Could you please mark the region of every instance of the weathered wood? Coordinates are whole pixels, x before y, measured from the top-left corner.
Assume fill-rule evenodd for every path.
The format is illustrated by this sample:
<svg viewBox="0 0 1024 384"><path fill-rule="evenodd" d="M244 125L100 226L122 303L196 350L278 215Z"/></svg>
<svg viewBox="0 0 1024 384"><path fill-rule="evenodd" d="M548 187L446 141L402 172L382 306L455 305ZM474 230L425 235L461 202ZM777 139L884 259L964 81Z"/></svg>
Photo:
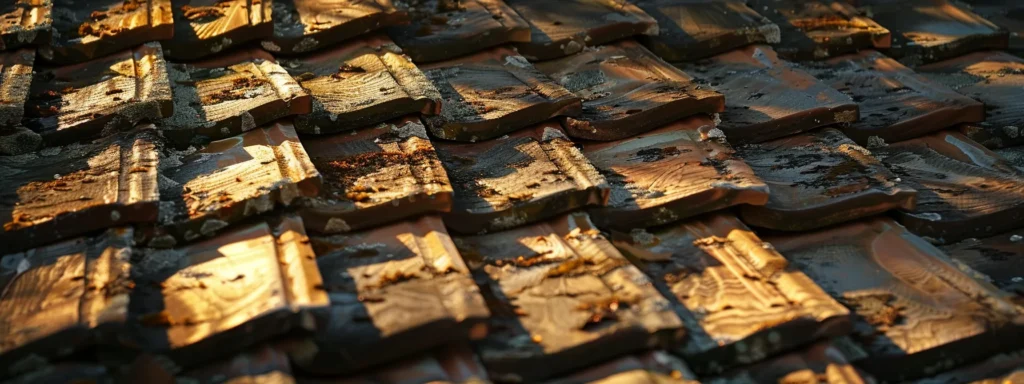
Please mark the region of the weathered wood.
<svg viewBox="0 0 1024 384"><path fill-rule="evenodd" d="M547 60L578 53L588 46L594 46L637 35L659 35L658 22L631 2L611 0L563 0L554 2L547 0L503 0L530 24L531 36L528 41L513 43L518 52L530 60Z"/></svg>
<svg viewBox="0 0 1024 384"><path fill-rule="evenodd" d="M780 38L779 27L746 5L744 0L703 1L699 0L635 0L636 5L656 20L659 27L659 33L654 36L640 35L637 39L666 61L674 63L703 59L756 43L778 43Z"/></svg>
<svg viewBox="0 0 1024 384"><path fill-rule="evenodd" d="M289 363L287 354L279 348L268 345L261 345L238 354L177 374L176 383L187 382L198 383L279 384L292 384L296 383Z"/></svg>
<svg viewBox="0 0 1024 384"><path fill-rule="evenodd" d="M842 0L753 0L750 4L777 25L781 32L781 38L776 47L776 51L785 58L798 61L818 60L843 54L852 53L861 49L874 48L882 49L891 47L892 38L890 32L870 19Z"/></svg>
<svg viewBox="0 0 1024 384"><path fill-rule="evenodd" d="M220 230L245 218L271 211L278 205L288 206L299 196L316 196L321 184L321 178L302 146L292 126L284 120L234 137L213 142L198 152L185 153L168 150L161 162L160 195L160 211L158 225L148 236L148 246L164 248L183 241L189 242L202 237L212 237Z"/></svg>
<svg viewBox="0 0 1024 384"><path fill-rule="evenodd" d="M309 230L324 233L351 232L429 213L451 211L453 189L433 146L428 139L425 128L417 117L410 116L401 119L345 134L303 138L302 142L312 162L323 177L323 187L316 197L298 199L299 212Z"/></svg>
<svg viewBox="0 0 1024 384"><path fill-rule="evenodd" d="M268 38L273 34L274 26L271 19L272 5L277 1L267 0L170 0L173 4L174 31L173 38L165 42L167 56L175 60L192 60L215 54L250 41Z"/></svg>
<svg viewBox="0 0 1024 384"><path fill-rule="evenodd" d="M174 107L165 62L158 43L149 43L136 48L87 62L65 66L36 68L36 73L30 86L23 125L43 136L47 144L64 144L98 136L107 136L132 127L144 119L154 120L172 115Z"/></svg>
<svg viewBox="0 0 1024 384"><path fill-rule="evenodd" d="M994 149L991 151L1006 161L1006 162L1014 167L1024 174L1024 145Z"/></svg>
<svg viewBox="0 0 1024 384"><path fill-rule="evenodd" d="M985 238L970 238L954 244L945 245L940 248L953 259L966 265L981 274L994 285L1010 295L1009 299L1020 305L1024 306L1024 230L1017 230Z"/></svg>
<svg viewBox="0 0 1024 384"><path fill-rule="evenodd" d="M1024 316L1020 308L1005 299L1004 294L992 285L975 279L970 271L965 271L936 248L890 219L875 218L811 233L764 237L795 266L803 271L827 292L855 313L853 339L867 354L854 362L859 367L883 381L902 381L927 375L1013 347L1020 348Z"/></svg>
<svg viewBox="0 0 1024 384"><path fill-rule="evenodd" d="M1009 43L1008 47L1011 51L1019 53L1024 51L1024 4L1014 0L963 0L970 5L970 10L1005 31L1009 31Z"/></svg>
<svg viewBox="0 0 1024 384"><path fill-rule="evenodd" d="M898 213L899 221L917 235L928 237L933 241L948 243L972 237L986 237L1022 226L1024 215L1024 174L998 155L954 131L943 131L914 139L873 149L873 153L907 185L918 192L916 209Z"/></svg>
<svg viewBox="0 0 1024 384"><path fill-rule="evenodd" d="M39 47L39 54L43 59L59 64L72 64L102 57L152 41L170 39L174 34L173 18L171 12L171 0L50 0L54 3L51 11L53 31L52 43Z"/></svg>
<svg viewBox="0 0 1024 384"><path fill-rule="evenodd" d="M296 117L296 128L299 132L317 134L330 133L366 127L410 114L437 115L441 109L441 96L431 81L406 57L398 53L397 47L386 37L374 36L353 41L332 49L293 60L281 60L282 66L298 80L304 91L313 97L311 114Z"/></svg>
<svg viewBox="0 0 1024 384"><path fill-rule="evenodd" d="M779 230L796 231L810 230L874 215L895 209L914 210L916 191L899 183L897 177L884 166L866 149L858 145L834 128L825 128L817 131L803 133L759 144L744 145L737 148L737 156L750 166L756 176L765 181L770 190L768 203L763 206L743 205L740 210L743 221L751 225Z"/></svg>
<svg viewBox="0 0 1024 384"><path fill-rule="evenodd" d="M848 97L819 81L809 74L778 58L776 52L764 45L753 45L682 67L684 71L725 96L725 112L720 115L722 121L718 125L728 136L731 144L761 142L829 125L855 122L858 118L858 105Z"/></svg>
<svg viewBox="0 0 1024 384"><path fill-rule="evenodd" d="M274 0L273 5L274 34L261 42L263 48L276 54L299 54L324 48L382 28L410 23L410 19L407 11L398 9L392 0Z"/></svg>
<svg viewBox="0 0 1024 384"><path fill-rule="evenodd" d="M724 110L724 96L704 86L693 84L692 77L663 61L635 41L623 40L565 58L536 64L537 69L546 74L583 100L583 111L579 117L566 117L563 125L570 136L595 140L617 140L639 134L691 115L716 113Z"/></svg>
<svg viewBox="0 0 1024 384"><path fill-rule="evenodd" d="M3 382L6 384L57 384L78 383L101 384L116 384L115 376L109 372L107 368L100 364L80 362L63 362L50 365L44 365L37 369Z"/></svg>
<svg viewBox="0 0 1024 384"><path fill-rule="evenodd" d="M51 43L52 33L52 18L51 14L53 6L51 0L11 0L0 6L0 50L13 50L28 45L42 45Z"/></svg>
<svg viewBox="0 0 1024 384"><path fill-rule="evenodd" d="M689 217L739 204L764 205L768 199L768 188L747 165L735 158L733 149L724 142L722 134L707 117L694 117L678 121L642 135L613 142L583 142L583 153L607 180L611 187L610 199L606 207L590 208L591 214L600 227L628 231L633 228L642 228L668 223Z"/></svg>
<svg viewBox="0 0 1024 384"><path fill-rule="evenodd" d="M35 52L29 49L21 49L16 51L0 52L0 130L7 129L12 129L20 126L24 115L26 101L32 81Z"/></svg>
<svg viewBox="0 0 1024 384"><path fill-rule="evenodd" d="M42 143L42 137L38 134L29 129L19 126L12 128L0 128L0 155L19 155L34 152Z"/></svg>
<svg viewBox="0 0 1024 384"><path fill-rule="evenodd" d="M441 115L424 118L431 133L439 138L462 141L474 141L491 139L531 125L537 124L556 116L578 116L582 110L581 100L538 70L524 58L510 48L500 47L450 61L430 64L422 67L426 74L441 93Z"/></svg>
<svg viewBox="0 0 1024 384"><path fill-rule="evenodd" d="M133 234L131 228L114 228L94 237L75 239L49 245L21 253L8 254L0 258L0 377L21 373L42 363L78 352L106 338L125 321L128 304L128 291L131 286L128 266Z"/></svg>
<svg viewBox="0 0 1024 384"><path fill-rule="evenodd" d="M479 360L468 346L460 343L435 350L429 353L395 362L354 375L341 378L303 378L299 379L299 384L359 384L376 383L399 384L443 383L458 384L478 384L489 383L487 374Z"/></svg>
<svg viewBox="0 0 1024 384"><path fill-rule="evenodd" d="M985 384L1011 384L1024 382L1024 350L996 355L979 363L958 367L954 369L929 378L916 381L915 384L937 384L960 383Z"/></svg>
<svg viewBox="0 0 1024 384"><path fill-rule="evenodd" d="M391 27L388 31L390 35L415 62L422 63L452 59L489 48L513 42L528 42L530 38L530 27L518 14L501 0L412 0L403 2L409 6L405 10L410 14L411 25Z"/></svg>
<svg viewBox="0 0 1024 384"><path fill-rule="evenodd" d="M846 334L851 328L849 312L824 292L808 277L794 267L735 217L729 214L711 214L649 232L637 228L628 234L615 232L612 237L614 244L629 260L649 276L658 290L672 302L672 307L684 322L686 331L684 342L674 350L700 375L718 374L726 369L759 361L818 339Z"/></svg>
<svg viewBox="0 0 1024 384"><path fill-rule="evenodd" d="M1009 33L994 24L955 2L947 0L907 0L882 4L874 4L864 7L871 18L892 32L892 46L884 52L906 65L913 66L953 58L970 52L989 49L1008 49Z"/></svg>
<svg viewBox="0 0 1024 384"><path fill-rule="evenodd" d="M161 126L166 136L180 146L192 144L203 144L210 139L222 139L243 133L286 116L309 113L312 108L311 96L268 54L258 49L236 53L201 62L186 64L169 64L167 68L174 95L174 114L162 121Z"/></svg>
<svg viewBox="0 0 1024 384"><path fill-rule="evenodd" d="M133 223L156 221L158 208L157 171L158 155L155 146L158 139L155 128L150 125L88 144L79 144L63 147L48 148L32 154L0 157L0 222L4 223L0 235L0 248L4 251L17 251L85 234L92 231Z"/></svg>
<svg viewBox="0 0 1024 384"><path fill-rule="evenodd" d="M587 206L602 206L608 201L609 187L605 180L566 136L557 123L548 122L515 132L502 138L472 144L435 141L438 154L452 182L454 200L451 212L444 215L446 225L454 231L465 234L474 234L506 229L540 221Z"/></svg>
<svg viewBox="0 0 1024 384"><path fill-rule="evenodd" d="M705 384L744 384L777 383L836 384L872 384L876 382L873 378L854 367L850 362L860 355L846 346L850 342L845 337L832 341L821 341L805 348L752 365L735 369L717 377L701 380Z"/></svg>
<svg viewBox="0 0 1024 384"><path fill-rule="evenodd" d="M836 57L820 63L807 63L805 68L815 76L850 97L859 104L861 119L842 128L845 134L861 145L874 141L872 135L887 142L902 141L962 123L980 122L985 119L984 107L981 103L959 94L942 84L934 82L906 67L895 60L873 50L863 50L858 53Z"/></svg>
<svg viewBox="0 0 1024 384"><path fill-rule="evenodd" d="M290 352L292 360L305 371L321 374L343 374L410 356L455 340L481 337L488 332L483 322L490 314L461 257L437 216L425 216L418 219L375 228L367 231L328 237L313 237L313 245L331 303L330 307L317 312L317 332Z"/></svg>
<svg viewBox="0 0 1024 384"><path fill-rule="evenodd" d="M562 378L544 382L548 384L672 384L695 384L699 382L683 361L663 351L651 351L640 354L624 356L599 365L595 365Z"/></svg>

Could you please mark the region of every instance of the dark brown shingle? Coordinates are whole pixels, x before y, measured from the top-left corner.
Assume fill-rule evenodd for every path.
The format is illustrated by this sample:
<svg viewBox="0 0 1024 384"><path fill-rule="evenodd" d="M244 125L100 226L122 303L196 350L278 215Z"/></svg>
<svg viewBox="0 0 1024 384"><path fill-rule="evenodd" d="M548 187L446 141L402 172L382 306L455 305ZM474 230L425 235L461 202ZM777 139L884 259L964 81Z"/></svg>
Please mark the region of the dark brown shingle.
<svg viewBox="0 0 1024 384"><path fill-rule="evenodd" d="M171 12L171 0L95 0L87 1L65 0L53 0L53 7L51 13L53 20L53 41L49 44L40 47L39 54L43 59L60 64L72 64L102 57L149 42L170 39L174 34L173 18Z"/></svg>
<svg viewBox="0 0 1024 384"><path fill-rule="evenodd" d="M409 10L412 21L411 25L391 27L387 30L390 35L415 62L422 63L453 59L492 47L514 42L526 42L530 40L529 25L513 10L501 0L409 0L408 5L414 9Z"/></svg>
<svg viewBox="0 0 1024 384"><path fill-rule="evenodd" d="M174 37L164 43L169 57L175 60L193 60L227 51L231 48L253 40L270 37L273 31L273 25L271 19L273 0L220 0L213 2L202 0L171 0L174 22Z"/></svg>
<svg viewBox="0 0 1024 384"><path fill-rule="evenodd" d="M703 59L756 43L778 43L780 38L779 27L747 6L743 0L696 1L692 0L635 0L636 5L656 20L660 29L657 35L642 35L637 39L666 61L674 63Z"/></svg>
<svg viewBox="0 0 1024 384"><path fill-rule="evenodd" d="M296 54L309 52L357 37L368 32L391 26L410 23L408 12L397 8L392 0L336 0L332 1L314 0L275 0L272 5L274 29L273 35L261 42L262 47L271 52L285 54Z"/></svg>

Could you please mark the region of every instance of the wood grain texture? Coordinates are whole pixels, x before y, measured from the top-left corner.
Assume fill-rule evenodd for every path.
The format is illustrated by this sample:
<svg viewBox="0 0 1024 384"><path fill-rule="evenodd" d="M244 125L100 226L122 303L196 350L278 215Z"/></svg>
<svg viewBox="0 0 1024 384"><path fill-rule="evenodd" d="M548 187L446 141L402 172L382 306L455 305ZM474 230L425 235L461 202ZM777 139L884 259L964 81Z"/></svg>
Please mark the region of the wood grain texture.
<svg viewBox="0 0 1024 384"><path fill-rule="evenodd" d="M130 228L115 228L93 237L75 239L52 244L20 253L7 254L0 259L0 358L0 377L18 373L27 368L31 368L41 359L57 359L80 351L106 338L125 321L128 303L128 290L131 286L128 263L130 257L133 232Z"/></svg>
<svg viewBox="0 0 1024 384"><path fill-rule="evenodd" d="M578 53L588 46L594 46L637 35L659 35L658 22L631 2L612 0L563 0L555 2L544 0L503 0L529 23L532 35L528 41L513 43L519 53L531 60L547 60Z"/></svg>
<svg viewBox="0 0 1024 384"><path fill-rule="evenodd" d="M32 82L35 51L28 49L20 49L11 51L0 52L0 130L9 130L21 126L30 87Z"/></svg>
<svg viewBox="0 0 1024 384"><path fill-rule="evenodd" d="M13 50L28 45L41 45L50 43L52 36L52 18L51 14L53 6L51 0L12 0L0 6L0 50Z"/></svg>
<svg viewBox="0 0 1024 384"><path fill-rule="evenodd" d="M601 364L597 364L564 377L544 382L548 384L691 384L699 383L696 377L689 369L685 362L666 352L657 350L620 357Z"/></svg>
<svg viewBox="0 0 1024 384"><path fill-rule="evenodd" d="M760 10L766 17L778 25L782 36L776 47L776 51L785 58L799 61L818 60L870 48L882 49L891 47L892 39L889 31L861 13L844 1L838 0L755 0L750 3L753 8Z"/></svg>
<svg viewBox="0 0 1024 384"><path fill-rule="evenodd" d="M631 353L677 341L682 335L682 323L672 310L668 301L660 295L643 273L629 263L600 233L584 213L573 213L542 223L487 235L456 238L456 244L468 263L492 313L489 321L491 332L474 346L491 376L496 381L532 382L569 373L623 354Z"/></svg>
<svg viewBox="0 0 1024 384"><path fill-rule="evenodd" d="M502 138L472 144L435 141L438 154L452 182L454 197L451 213L444 214L445 224L454 231L465 234L475 234L501 230L536 222L588 206L604 206L609 199L609 186L606 181L566 136L557 123L548 122L515 132Z"/></svg>
<svg viewBox="0 0 1024 384"><path fill-rule="evenodd" d="M1011 146L1013 147L997 148L992 150L992 152L999 156L1022 173L1024 173L1024 146Z"/></svg>
<svg viewBox="0 0 1024 384"><path fill-rule="evenodd" d="M859 355L849 352L845 344L849 343L848 339L840 338L833 341L821 341L801 349L755 364L735 369L713 378L705 378L701 383L714 384L743 384L776 383L835 384L873 384L877 381L850 363Z"/></svg>
<svg viewBox="0 0 1024 384"><path fill-rule="evenodd" d="M965 0L966 3L970 5L970 10L1005 31L1009 31L1009 42L1008 49L1014 52L1024 52L1024 17L1024 4L1013 0Z"/></svg>
<svg viewBox="0 0 1024 384"><path fill-rule="evenodd" d="M954 260L961 263L982 274L988 281L1008 294L1010 300L1024 307L1024 236L1024 230L1016 230L984 238L970 238L957 243L941 246L942 250Z"/></svg>
<svg viewBox="0 0 1024 384"><path fill-rule="evenodd" d="M471 142L499 137L510 132L536 124L557 116L576 116L582 112L581 100L538 70L524 58L510 48L500 47L450 61L434 63L421 67L441 93L441 114L423 118L433 136L444 139Z"/></svg>
<svg viewBox="0 0 1024 384"><path fill-rule="evenodd" d="M155 147L158 139L155 129L151 125L90 143L53 148L26 155L0 157L0 206L0 222L4 223L0 236L0 251L16 251L82 235L92 231L133 223L151 222L156 220L158 207L157 172L158 154Z"/></svg>
<svg viewBox="0 0 1024 384"><path fill-rule="evenodd" d="M721 133L707 117L691 117L638 136L613 142L583 142L583 153L611 185L610 199L606 207L591 208L590 213L600 227L628 231L633 228L641 228L664 224L739 204L764 205L768 199L768 187L756 177L748 166L734 156L734 151L722 138Z"/></svg>
<svg viewBox="0 0 1024 384"><path fill-rule="evenodd" d="M764 45L753 45L681 67L685 72L695 77L700 84L706 84L726 97L725 110L720 116L722 122L718 124L733 144L762 142L824 126L855 122L858 118L858 105L853 100L778 57L774 50Z"/></svg>
<svg viewBox="0 0 1024 384"><path fill-rule="evenodd" d="M854 363L881 381L900 381L930 375L966 362L986 357L1005 348L1020 348L1022 316L1021 308L1006 300L1003 293L993 286L976 279L936 248L890 219L875 218L811 233L764 237L795 266L804 272L827 292L855 313L853 340L867 353Z"/></svg>
<svg viewBox="0 0 1024 384"><path fill-rule="evenodd" d="M324 48L382 28L411 23L407 10L398 9L393 0L276 0L273 3L274 32L271 37L262 41L261 45L267 50L276 54L300 54Z"/></svg>
<svg viewBox="0 0 1024 384"><path fill-rule="evenodd" d="M167 56L175 60L193 60L216 54L251 41L270 38L275 28L271 18L273 0L168 0L173 3L172 10L174 22L173 38L165 42Z"/></svg>
<svg viewBox="0 0 1024 384"><path fill-rule="evenodd" d="M292 126L283 120L234 137L216 141L199 151L189 154L172 152L165 154L166 166L161 166L160 197L160 215L157 227L148 235L150 247L167 247L182 241L189 242L202 237L212 237L220 230L245 218L268 212L279 206L289 206L299 196L316 196L321 184L321 177L303 148Z"/></svg>
<svg viewBox="0 0 1024 384"><path fill-rule="evenodd" d="M417 64L451 59L512 42L530 42L530 26L511 8L502 0L410 0L405 2L408 7L399 7L409 13L411 24L406 26L396 26L388 29L388 33Z"/></svg>
<svg viewBox="0 0 1024 384"><path fill-rule="evenodd" d="M239 354L222 359L176 374L176 382L190 382L199 384L210 383L255 384L296 384L289 362L287 354L280 348L265 344L254 347Z"/></svg>
<svg viewBox="0 0 1024 384"><path fill-rule="evenodd" d="M768 203L763 206L743 205L740 210L743 221L754 226L779 230L794 231L810 230L874 215L895 209L914 210L917 191L898 182L897 177L877 160L868 150L858 145L834 128L825 128L763 143L737 147L737 156L752 168L756 176L765 181L770 190Z"/></svg>
<svg viewBox="0 0 1024 384"><path fill-rule="evenodd" d="M51 0L53 4L52 11L53 40L50 44L40 46L39 53L43 59L62 65L77 63L102 57L152 41L170 39L174 34L173 18L171 12L171 0Z"/></svg>
<svg viewBox="0 0 1024 384"><path fill-rule="evenodd" d="M960 383L985 384L1010 384L1022 382L1024 376L1024 350L995 355L983 361L974 364L962 366L935 376L917 381L916 384L937 384Z"/></svg>
<svg viewBox="0 0 1024 384"><path fill-rule="evenodd" d="M436 115L441 112L441 95L425 74L404 56L390 40L382 36L373 36L350 41L338 47L292 60L281 60L282 66L298 80L303 89L313 97L311 114L296 117L296 129L301 133L324 134L366 127L411 114Z"/></svg>
<svg viewBox="0 0 1024 384"><path fill-rule="evenodd" d="M918 192L916 209L898 213L899 221L914 233L941 243L953 242L972 237L985 237L1020 227L1024 208L1024 174L1005 159L955 131L944 131L875 149L873 153L907 185Z"/></svg>
<svg viewBox="0 0 1024 384"><path fill-rule="evenodd" d="M166 65L158 43L148 43L139 47L87 62L57 67L37 67L29 92L23 124L28 128L40 134L48 145L65 144L90 138L107 136L133 127L144 119L154 120L171 115L174 109Z"/></svg>
<svg viewBox="0 0 1024 384"><path fill-rule="evenodd" d="M410 116L346 134L302 138L303 145L316 168L321 172L324 182L318 196L298 200L299 211L309 230L324 233L339 233L368 228L429 213L448 212L452 206L452 186L423 125L417 117Z"/></svg>
<svg viewBox="0 0 1024 384"><path fill-rule="evenodd" d="M779 353L819 339L847 334L851 328L849 312L779 254L731 214L711 214L649 232L638 228L629 233L614 233L612 239L617 248L635 265L649 276L658 290L672 302L675 311L685 324L686 336L683 343L674 349L700 375L714 375L732 367L758 362Z"/></svg>
<svg viewBox="0 0 1024 384"><path fill-rule="evenodd" d="M692 0L635 0L636 5L658 22L659 33L653 36L643 35L636 38L667 62L677 63L703 59L756 43L779 43L779 27L749 7L741 0L708 1Z"/></svg>
<svg viewBox="0 0 1024 384"><path fill-rule="evenodd" d="M934 82L904 66L895 60L873 50L863 50L858 53L836 57L821 63L809 63L804 67L815 76L850 97L859 104L861 119L841 129L844 133L858 143L866 144L873 135L887 142L901 141L960 124L985 121L985 107L975 100L957 93L943 84Z"/></svg>
<svg viewBox="0 0 1024 384"><path fill-rule="evenodd" d="M724 110L724 96L701 85L693 84L692 77L663 61L641 45L631 40L623 40L568 57L536 64L537 68L584 101L581 116L564 118L564 126L568 134L573 137L595 140L618 140L648 131L682 118L698 114L712 114Z"/></svg>
<svg viewBox="0 0 1024 384"><path fill-rule="evenodd" d="M355 371L413 355L455 340L480 337L488 331L484 321L490 314L461 257L439 218L435 216L425 216L418 219L383 226L366 231L328 237L313 237L313 245L331 304L330 308L317 312L317 332L291 352L291 360L305 371L320 374L349 374Z"/></svg>
<svg viewBox="0 0 1024 384"><path fill-rule="evenodd" d="M118 349L109 351L111 361L121 358L135 359L140 353L164 356L179 367L189 368L203 365L242 351L261 342L296 329L313 330L312 311L328 306L328 300L309 240L299 218L292 216L273 217L270 223L258 222L193 245L167 250L149 250L142 252L132 264L133 289L129 306L130 318L118 338Z"/></svg>
<svg viewBox="0 0 1024 384"><path fill-rule="evenodd" d="M299 380L299 384L363 384L372 383L405 384L439 383L450 384L479 384L490 383L486 372L479 360L467 344L459 343L439 348L427 353L401 360L345 377L319 378L310 378L304 377Z"/></svg>

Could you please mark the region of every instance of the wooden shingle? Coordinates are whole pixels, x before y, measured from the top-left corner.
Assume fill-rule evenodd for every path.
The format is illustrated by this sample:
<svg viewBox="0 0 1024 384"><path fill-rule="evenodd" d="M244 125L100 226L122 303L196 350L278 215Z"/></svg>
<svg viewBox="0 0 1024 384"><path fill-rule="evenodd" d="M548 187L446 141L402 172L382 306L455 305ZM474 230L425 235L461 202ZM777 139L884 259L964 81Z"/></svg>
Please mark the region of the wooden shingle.
<svg viewBox="0 0 1024 384"><path fill-rule="evenodd" d="M171 0L50 0L54 3L51 11L53 31L53 38L51 43L40 47L39 54L44 59L59 64L72 64L102 57L152 41L170 39L174 34Z"/></svg>
<svg viewBox="0 0 1024 384"><path fill-rule="evenodd" d="M969 238L957 243L942 246L941 249L953 259L984 275L992 284L1011 295L1010 300L1024 307L1024 230L1019 229L1013 231L983 238Z"/></svg>
<svg viewBox="0 0 1024 384"><path fill-rule="evenodd" d="M907 0L873 4L863 7L870 17L892 33L892 45L885 52L906 65L913 66L947 59L975 51L990 49L1004 49L1008 47L1009 33L973 12L968 8L950 0Z"/></svg>
<svg viewBox="0 0 1024 384"><path fill-rule="evenodd" d="M594 46L637 35L658 35L658 22L631 2L611 0L562 0L554 2L547 0L503 0L529 23L531 34L529 41L514 43L518 52L530 60L547 60L578 53L588 46Z"/></svg>
<svg viewBox="0 0 1024 384"><path fill-rule="evenodd" d="M637 39L663 59L672 63L677 63L707 58L752 44L763 43L778 43L780 38L779 27L746 5L744 0L723 0L717 1L685 0L635 0L636 5L658 22L659 33L653 36L643 35Z"/></svg>
<svg viewBox="0 0 1024 384"><path fill-rule="evenodd" d="M664 351L656 351L658 350L623 356L600 364L596 364L561 378L546 381L545 384L605 384L618 383L641 384L696 384L700 382L690 370L684 361Z"/></svg>
<svg viewBox="0 0 1024 384"><path fill-rule="evenodd" d="M759 363L734 369L719 376L702 380L705 384L747 384L770 383L808 383L831 384L861 384L876 383L875 379L855 367L853 362L864 353L853 345L852 349L848 338L839 338L833 340L821 341L814 344Z"/></svg>
<svg viewBox="0 0 1024 384"><path fill-rule="evenodd" d="M274 27L271 20L272 4L277 2L270 0L220 0L213 2L206 0L170 0L173 4L174 32L173 38L164 43L169 58L176 60L192 60L216 54L247 42L272 36Z"/></svg>
<svg viewBox="0 0 1024 384"><path fill-rule="evenodd" d="M368 32L391 26L409 23L409 14L404 10L397 8L392 0L335 0L331 1L315 0L274 0L273 5L274 34L260 42L263 48L276 54L296 54L314 51L351 39Z"/></svg>
<svg viewBox="0 0 1024 384"><path fill-rule="evenodd" d="M443 383L463 383L467 384L490 383L487 374L479 360L470 347L463 343L457 343L440 348L424 354L404 359L347 376L341 377L302 377L300 384L358 384L377 383L400 384Z"/></svg>
<svg viewBox="0 0 1024 384"><path fill-rule="evenodd" d="M50 43L52 35L52 9L53 5L51 0L11 0L0 6L0 50L11 50L28 45L41 45Z"/></svg>
<svg viewBox="0 0 1024 384"><path fill-rule="evenodd" d="M287 354L280 348L264 344L238 354L192 369L176 374L176 382L215 383L290 384L296 384L289 362ZM147 382L144 377L135 382Z"/></svg>
<svg viewBox="0 0 1024 384"><path fill-rule="evenodd" d="M776 51L785 58L798 61L818 60L869 48L890 48L892 39L890 32L873 21L842 0L753 0L750 5L777 24L781 32L781 39L776 46Z"/></svg>
<svg viewBox="0 0 1024 384"><path fill-rule="evenodd" d="M917 381L916 384L937 384L960 383L985 384L1011 384L1024 382L1024 350L995 355L983 361L968 365L961 366L928 378Z"/></svg>
<svg viewBox="0 0 1024 384"><path fill-rule="evenodd" d="M530 26L502 0L411 0L407 2L411 24L406 26L396 26L388 29L388 33L409 57L418 63L422 63L453 59L489 48L513 42L528 42L530 38Z"/></svg>
<svg viewBox="0 0 1024 384"><path fill-rule="evenodd" d="M970 10L1002 29L1009 32L1009 44L1008 49L1016 53L1024 52L1024 4L1014 0L965 0L966 4L970 4Z"/></svg>
<svg viewBox="0 0 1024 384"><path fill-rule="evenodd" d="M23 127L22 122L30 87L32 80L35 51L28 49L19 49L0 53L0 155L17 155L35 151L42 141L41 135Z"/></svg>

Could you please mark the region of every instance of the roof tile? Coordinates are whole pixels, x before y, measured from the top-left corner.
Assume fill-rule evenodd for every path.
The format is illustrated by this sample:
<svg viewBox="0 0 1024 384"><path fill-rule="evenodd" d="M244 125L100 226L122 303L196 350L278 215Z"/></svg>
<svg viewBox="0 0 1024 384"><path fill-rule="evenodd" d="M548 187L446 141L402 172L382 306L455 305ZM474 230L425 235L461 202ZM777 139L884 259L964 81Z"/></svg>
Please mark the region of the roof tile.
<svg viewBox="0 0 1024 384"><path fill-rule="evenodd" d="M6 20L0 26L0 50L10 50L29 45L42 45L51 43L52 33L52 2L48 0L12 0L0 6L0 19Z"/></svg>
<svg viewBox="0 0 1024 384"><path fill-rule="evenodd" d="M965 0L971 5L970 10L1004 30L1009 32L1009 44L1008 48L1016 52L1024 52L1024 12L1024 5L1014 0Z"/></svg>
<svg viewBox="0 0 1024 384"><path fill-rule="evenodd" d="M744 0L699 1L689 0L635 0L636 5L656 20L659 26L659 34L652 36L638 36L639 40L656 54L668 62L676 63L706 58L756 43L778 43L780 38L779 27L747 6Z"/></svg>
<svg viewBox="0 0 1024 384"><path fill-rule="evenodd" d="M988 384L1010 384L1024 382L1024 350L995 355L981 362L969 365L961 366L933 377L917 381L916 384L936 384L959 383Z"/></svg>
<svg viewBox="0 0 1024 384"><path fill-rule="evenodd" d="M270 37L273 32L273 25L271 19L273 1L243 0L219 0L213 3L206 0L172 0L173 4L174 31L173 38L165 42L168 57L177 60L192 60L219 53L249 41Z"/></svg>
<svg viewBox="0 0 1024 384"><path fill-rule="evenodd" d="M592 0L564 0L553 2L549 0L504 0L507 4L522 16L529 23L531 30L531 37L529 41L514 44L519 53L531 60L547 60L565 56L582 51L584 47L598 45L637 35L657 35L659 31L657 21L632 3L624 1Z"/></svg>
<svg viewBox="0 0 1024 384"><path fill-rule="evenodd" d="M701 381L708 384L749 384L782 382L836 384L855 384L876 383L874 379L858 369L851 363L858 355L849 352L848 339L841 338L833 340L821 341L805 348L799 349L783 355L774 357L759 363L739 368L717 377Z"/></svg>
<svg viewBox="0 0 1024 384"><path fill-rule="evenodd" d="M610 361L592 366L562 378L549 381L545 384L613 384L617 383L642 384L695 384L699 382L683 361L678 358L663 351L650 351L632 355L626 355Z"/></svg>
<svg viewBox="0 0 1024 384"><path fill-rule="evenodd" d="M265 49L274 53L293 54L308 52L351 39L368 32L395 25L409 23L408 11L397 9L392 0L346 0L326 2L321 0L277 0L273 2L274 35L260 43Z"/></svg>
<svg viewBox="0 0 1024 384"><path fill-rule="evenodd" d="M501 0L411 0L409 12L412 20L411 25L390 27L388 31L390 35L415 62L420 63L447 60L511 42L525 42L530 40L529 25L513 10Z"/></svg>
<svg viewBox="0 0 1024 384"><path fill-rule="evenodd" d="M399 384L444 383L462 383L467 384L488 383L488 377L483 367L469 347L463 344L456 344L438 349L425 354L394 362L350 376L341 378L311 378L303 377L298 382L302 384L357 384L376 383Z"/></svg>
<svg viewBox="0 0 1024 384"><path fill-rule="evenodd" d="M49 45L41 46L39 52L44 59L60 64L76 63L109 55L147 42L170 39L174 34L173 18L171 12L171 0L99 0L84 2L73 0L52 0L53 40Z"/></svg>
<svg viewBox="0 0 1024 384"><path fill-rule="evenodd" d="M889 2L885 4L875 4L865 7L871 18L892 32L892 47L885 52L908 66L912 66L947 59L978 50L993 49L1004 49L1008 47L1009 33L955 2L944 0L908 0Z"/></svg>
<svg viewBox="0 0 1024 384"><path fill-rule="evenodd" d="M970 238L954 244L946 245L941 247L951 258L984 275L992 284L1011 295L1009 299L1020 305L1024 306L1024 265L1024 230L1017 229L1013 231L980 239Z"/></svg>
<svg viewBox="0 0 1024 384"><path fill-rule="evenodd" d="M0 155L17 155L35 151L42 141L41 136L34 132L22 126L26 102L32 80L35 51L30 49L19 49L0 53Z"/></svg>
<svg viewBox="0 0 1024 384"><path fill-rule="evenodd" d="M115 384L114 378L109 373L106 367L98 363L72 362L63 362L50 365L46 365L37 369L6 381L5 384L74 383L79 382L95 384Z"/></svg>
<svg viewBox="0 0 1024 384"><path fill-rule="evenodd" d="M766 17L776 23L781 31L781 40L776 48L780 55L791 60L816 60L869 48L889 48L892 40L890 32L859 12L848 4L838 0L756 0L751 3L754 8L761 10Z"/></svg>
<svg viewBox="0 0 1024 384"><path fill-rule="evenodd" d="M212 363L177 374L176 382L215 383L242 383L295 384L287 354L278 348L267 345L261 345L244 352ZM149 381L139 380L138 382L151 382Z"/></svg>

